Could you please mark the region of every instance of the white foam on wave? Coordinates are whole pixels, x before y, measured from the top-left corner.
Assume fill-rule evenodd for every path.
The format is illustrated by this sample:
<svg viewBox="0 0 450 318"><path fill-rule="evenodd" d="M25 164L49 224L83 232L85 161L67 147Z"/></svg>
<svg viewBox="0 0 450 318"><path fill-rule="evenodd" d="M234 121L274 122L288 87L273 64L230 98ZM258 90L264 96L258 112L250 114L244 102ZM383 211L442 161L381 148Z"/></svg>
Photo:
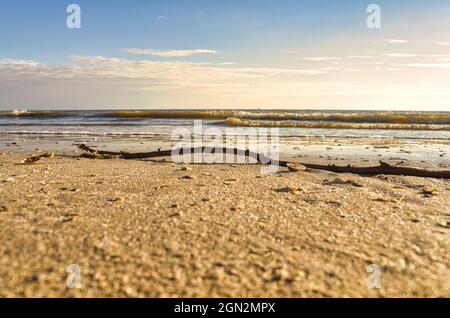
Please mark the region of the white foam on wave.
<svg viewBox="0 0 450 318"><path fill-rule="evenodd" d="M19 116L28 112L26 109L19 109L21 108L12 110L10 114L14 116Z"/></svg>
<svg viewBox="0 0 450 318"><path fill-rule="evenodd" d="M79 131L76 132L72 131L19 131L15 130L11 131L5 130L7 131L0 131L0 134L7 135L50 135L59 136L57 135L66 136L125 136L123 137L130 136L165 136L166 134L159 133L145 132L136 132L132 133L126 132L101 132Z"/></svg>

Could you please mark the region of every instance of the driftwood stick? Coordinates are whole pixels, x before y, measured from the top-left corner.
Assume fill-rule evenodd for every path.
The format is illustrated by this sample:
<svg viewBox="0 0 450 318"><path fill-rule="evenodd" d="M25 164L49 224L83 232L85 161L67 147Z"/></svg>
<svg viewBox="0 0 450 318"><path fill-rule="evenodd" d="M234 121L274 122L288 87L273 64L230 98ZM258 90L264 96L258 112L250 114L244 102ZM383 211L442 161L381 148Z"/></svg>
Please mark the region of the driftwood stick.
<svg viewBox="0 0 450 318"><path fill-rule="evenodd" d="M170 156L174 153L181 155L187 154L204 153L211 153L209 154L221 153L225 154L227 153L235 155L243 155L255 159L259 163L263 163L277 165L286 167L289 162L285 161L277 161L270 158L261 154L247 150L237 149L239 148L213 147L204 147L184 148L180 148L172 150L160 150L151 152L135 153L123 152L98 151L94 149L90 148L84 144L80 144L79 148L89 153L95 153L101 155L118 156L125 159L139 159L161 157Z"/></svg>
<svg viewBox="0 0 450 318"><path fill-rule="evenodd" d="M382 174L391 175L397 175L410 176L423 177L443 179L450 179L450 171L438 170L432 170L409 167L394 166L381 161L379 166L364 167L346 166L327 165L309 164L302 164L311 169L325 170L334 172L339 173L351 173L361 175L370 176Z"/></svg>
<svg viewBox="0 0 450 318"><path fill-rule="evenodd" d="M380 160L380 166L361 167L357 167L349 165L347 166L325 165L274 160L266 156L251 151L234 148L219 147L206 148L208 147L185 148L181 148L173 150L161 150L150 152L136 153L122 152L98 151L89 147L82 143L79 148L89 153L93 153L101 155L117 156L126 159L139 159L160 157L171 156L173 152L181 155L185 154L204 153L206 149L208 153L212 154L217 153L227 153L237 155L242 155L253 158L259 163L276 165L284 167L291 163L298 163L310 169L324 170L339 173L351 173L366 176L372 176L381 174L411 176L445 179L450 179L450 171L438 170L432 170L408 167L393 166Z"/></svg>

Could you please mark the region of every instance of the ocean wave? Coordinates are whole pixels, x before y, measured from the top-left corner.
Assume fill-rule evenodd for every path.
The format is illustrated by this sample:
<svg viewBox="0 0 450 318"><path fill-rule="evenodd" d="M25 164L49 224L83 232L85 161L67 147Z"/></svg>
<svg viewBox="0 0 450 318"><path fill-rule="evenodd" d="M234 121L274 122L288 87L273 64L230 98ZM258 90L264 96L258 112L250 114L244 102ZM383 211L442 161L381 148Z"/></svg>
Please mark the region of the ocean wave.
<svg viewBox="0 0 450 318"><path fill-rule="evenodd" d="M8 122L4 123L0 122L0 127L68 127L66 128L73 127L144 127L149 125L147 123L125 122L67 122L63 123L47 122Z"/></svg>
<svg viewBox="0 0 450 318"><path fill-rule="evenodd" d="M17 117L15 118L24 117L32 117L36 118L41 117L64 117L71 116L71 114L67 112L63 111L29 111L22 109L17 109L10 111L6 111L0 112L0 117Z"/></svg>
<svg viewBox="0 0 450 318"><path fill-rule="evenodd" d="M248 127L270 127L303 128L313 128L336 129L361 129L384 130L431 130L436 131L440 130L445 131L450 131L450 125L422 124L398 123L363 123L329 122L324 121L320 122L306 121L280 121L258 120L253 120L231 117L226 119L226 123L231 126Z"/></svg>
<svg viewBox="0 0 450 318"><path fill-rule="evenodd" d="M235 116L239 116L239 112L231 111L162 111L120 111L105 113L102 115L107 117L124 118L144 118L167 119L224 119Z"/></svg>
<svg viewBox="0 0 450 318"><path fill-rule="evenodd" d="M279 111L262 111L214 110L191 110L183 111L179 110L169 111L164 110L150 111L144 110L142 111L123 111L107 112L99 114L100 117L124 118L135 119L144 118L165 119L200 119L223 120L230 118L276 121L287 121L285 120L298 121L327 122L358 123L416 124L441 125L450 125L450 114L444 113L426 113L422 112L408 113L391 112L357 113L345 113L309 112Z"/></svg>
<svg viewBox="0 0 450 318"><path fill-rule="evenodd" d="M318 125L327 128L334 128L323 122L329 123L350 124L348 125L335 125L339 128L348 128L354 124L369 124L359 126L364 127L370 127L370 129L376 129L377 125L384 127L384 124L393 124L393 127L401 127L406 127L411 124L414 130L415 125L430 125L432 130L438 130L432 125L439 125L443 126L450 125L450 113L414 112L370 112L318 111L314 112L310 111L280 111L238 110L131 110L109 111L36 111L14 110L0 112L0 118L33 118L37 119L41 118L78 117L78 122L85 120L109 121L114 120L118 122L122 120L155 119L196 119L232 121L236 119L247 120L267 121L266 125L272 125L270 121L282 122L284 127L315 127ZM438 129L445 130L449 129L440 127ZM381 129L388 129L390 128L378 128ZM308 122L312 124L304 124Z"/></svg>
<svg viewBox="0 0 450 318"><path fill-rule="evenodd" d="M389 132L383 133L383 129L375 130L368 130L367 133L357 132L358 128L352 127L353 131L343 129L313 130L311 133L307 130L291 132L287 129L276 136L280 139L289 142L294 142L298 140L315 138L320 140L330 138L361 139L365 140L372 139L378 140L383 139L421 140L449 141L449 136L450 130L443 131L431 130L428 133L426 129L415 130L415 133L403 133L399 131L398 133ZM128 138L140 140L149 139L168 140L172 140L172 132L134 131L88 131L83 130L75 131L59 130L55 131L47 130L0 130L0 137L6 137L10 136L38 138L58 138L65 137L69 138L90 137L106 137L118 139L128 139ZM230 118L229 125L241 127L255 127L255 129L270 127L286 127L272 121L272 126L269 121L259 124L254 121L242 123L231 122ZM191 137L206 137L216 134L206 132L198 134L190 132ZM233 137L244 136L249 136L245 129L233 132ZM311 124L304 128L330 128L317 125L320 123L308 123ZM297 121L294 128L303 128ZM224 126L223 135L228 134ZM394 129L391 127L386 129Z"/></svg>
<svg viewBox="0 0 450 318"><path fill-rule="evenodd" d="M149 132L103 132L81 131L23 131L19 131L0 131L0 135L29 135L36 136L40 135L47 136L107 136L130 137L139 136L146 137L144 136L153 137L159 137L170 136L170 134L159 133Z"/></svg>

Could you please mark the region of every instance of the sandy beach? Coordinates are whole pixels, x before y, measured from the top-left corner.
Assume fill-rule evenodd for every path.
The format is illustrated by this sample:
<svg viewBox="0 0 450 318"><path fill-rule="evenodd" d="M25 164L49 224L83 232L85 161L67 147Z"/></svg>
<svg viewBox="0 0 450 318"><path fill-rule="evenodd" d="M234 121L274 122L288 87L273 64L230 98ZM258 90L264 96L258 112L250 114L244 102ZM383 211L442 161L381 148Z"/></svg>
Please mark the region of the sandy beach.
<svg viewBox="0 0 450 318"><path fill-rule="evenodd" d="M96 0L71 2L17 0L0 2L0 125L0 298L150 298L144 303L150 311L195 313L288 312L280 298L301 298L296 309L302 310L307 298L369 298L450 298L450 1L287 1L102 1ZM331 308L313 303L314 309ZM388 311L377 301L377 310Z"/></svg>
<svg viewBox="0 0 450 318"><path fill-rule="evenodd" d="M18 151L0 154L0 297L323 297L450 297L450 211L450 182L444 180L395 176L362 177L354 175L315 171L292 173L283 168L277 174L261 175L259 165L202 164L192 165L176 164L166 161L124 160L120 159L98 160L58 154L27 166L20 162L31 153ZM67 288L67 267L75 263L80 269L81 288ZM367 267L371 263L380 267L380 288L367 288ZM425 195L423 187L436 188L434 195Z"/></svg>

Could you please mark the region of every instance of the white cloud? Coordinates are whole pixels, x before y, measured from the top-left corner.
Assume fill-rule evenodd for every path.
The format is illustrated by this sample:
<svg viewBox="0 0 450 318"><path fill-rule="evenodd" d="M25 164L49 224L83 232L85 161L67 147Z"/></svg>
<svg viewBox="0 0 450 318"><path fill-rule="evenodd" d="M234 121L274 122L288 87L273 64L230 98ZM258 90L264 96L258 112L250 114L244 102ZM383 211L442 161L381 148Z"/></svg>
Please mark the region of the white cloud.
<svg viewBox="0 0 450 318"><path fill-rule="evenodd" d="M342 59L339 57L331 57L323 56L320 56L316 57L305 57L302 59L309 61L334 61Z"/></svg>
<svg viewBox="0 0 450 318"><path fill-rule="evenodd" d="M437 45L444 46L450 46L450 42L436 42Z"/></svg>
<svg viewBox="0 0 450 318"><path fill-rule="evenodd" d="M204 49L182 50L156 50L152 49L132 48L126 48L122 51L134 55L143 56L147 55L147 56L170 57L186 57L191 56L197 54L218 54L219 52L215 50Z"/></svg>
<svg viewBox="0 0 450 318"><path fill-rule="evenodd" d="M204 82L241 80L271 78L275 80L281 80L287 76L303 76L324 74L328 71L317 69L300 69L249 67L234 67L228 62L226 67L214 66L208 63L179 61L164 61L132 60L100 56L91 56L73 55L69 57L73 63L61 65L54 65L42 64L32 61L0 60L0 79L18 77L23 78L46 79L44 78L61 79L135 79L150 80L158 84L182 85L182 86Z"/></svg>
<svg viewBox="0 0 450 318"><path fill-rule="evenodd" d="M370 59L374 58L374 56L362 55L353 55L351 56L346 57L349 59Z"/></svg>
<svg viewBox="0 0 450 318"><path fill-rule="evenodd" d="M35 67L41 65L41 64L35 61L31 60L26 60L8 59L4 59L0 60L0 65L17 66L24 66Z"/></svg>
<svg viewBox="0 0 450 318"><path fill-rule="evenodd" d="M165 16L159 15L161 16L157 16L155 19L156 22L157 20L157 22L165 18L163 17Z"/></svg>
<svg viewBox="0 0 450 318"><path fill-rule="evenodd" d="M71 56L71 62L64 64L41 64L35 61L19 60L0 60L0 107L9 107L9 105L26 105L26 107L92 107L100 105L119 108L152 106L157 107L187 107L194 108L200 105L211 106L238 107L297 107L301 103L323 108L333 104L360 106L365 100L377 97L377 102L401 101L402 105L417 105L425 101L434 101L439 105L446 105L449 94L445 82L447 74L436 67L450 69L450 63L435 64L436 59L429 64L410 64L407 71L403 65L394 65L406 72L390 72L386 75L386 68L395 71L392 65L387 65L383 72L368 76L358 67L345 66L336 78L336 70L323 66L311 69L256 67L220 66L216 64L182 61L160 61L128 59L100 56ZM424 76L425 81L416 82L420 76ZM419 67L434 67L426 71ZM418 99L417 94L422 94L424 99Z"/></svg>
<svg viewBox="0 0 450 318"><path fill-rule="evenodd" d="M161 105L195 106L213 101L217 103L221 101L241 103L244 95L258 103L266 101L262 96L266 96L270 87L291 87L293 83L302 81L306 78L312 81L320 80L317 76L327 74L327 70L265 67L239 67L231 65L221 66L217 64L185 61L161 61L128 59L100 56L73 55L67 64L41 64L32 61L0 60L0 108L4 104L44 105L48 107L58 105L69 107L100 105L147 105L155 101ZM22 94L25 89L27 94Z"/></svg>
<svg viewBox="0 0 450 318"><path fill-rule="evenodd" d="M327 71L325 72L331 71L335 71L340 69L333 67L323 67L318 70L323 71Z"/></svg>
<svg viewBox="0 0 450 318"><path fill-rule="evenodd" d="M424 68L435 68L446 69L450 69L450 63L409 63L407 64L401 65L407 67Z"/></svg>
<svg viewBox="0 0 450 318"><path fill-rule="evenodd" d="M321 61L325 62L327 61L332 62L336 62L345 60L358 59L370 59L375 58L374 56L366 55L351 55L347 56L336 57L328 56L316 56L304 57L303 60L320 62ZM284 53L289 54L294 54L285 51Z"/></svg>
<svg viewBox="0 0 450 318"><path fill-rule="evenodd" d="M409 42L407 40L399 39L388 39L385 41L391 44L405 44Z"/></svg>
<svg viewBox="0 0 450 318"><path fill-rule="evenodd" d="M429 55L424 55L424 57L439 58L446 58L450 57L450 55L448 54L433 54Z"/></svg>
<svg viewBox="0 0 450 318"><path fill-rule="evenodd" d="M385 54L382 54L382 55L387 57L402 58L407 58L416 57L419 55L413 54L397 53L389 53Z"/></svg>
<svg viewBox="0 0 450 318"><path fill-rule="evenodd" d="M365 70L361 69L355 68L349 68L351 69L346 69L343 71L352 72L362 72Z"/></svg>

